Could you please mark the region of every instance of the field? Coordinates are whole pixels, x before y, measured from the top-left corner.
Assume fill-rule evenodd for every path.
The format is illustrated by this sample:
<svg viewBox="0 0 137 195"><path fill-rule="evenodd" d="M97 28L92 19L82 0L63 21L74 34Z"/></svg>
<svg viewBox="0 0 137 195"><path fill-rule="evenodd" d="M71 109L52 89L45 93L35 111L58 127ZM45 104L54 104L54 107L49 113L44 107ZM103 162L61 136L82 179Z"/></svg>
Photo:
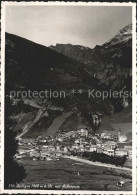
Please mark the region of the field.
<svg viewBox="0 0 137 195"><path fill-rule="evenodd" d="M21 185L23 186L27 186L30 184L38 184L48 186L50 187L45 189L55 189L67 190L65 189L74 190L83 190L114 191L130 191L131 189L132 183L131 179L122 178L121 176L115 175L107 175L102 172L107 169L104 167L92 166L92 165L77 163L75 161L68 159L61 158L60 161L55 162L51 161L41 161L23 160L22 159L21 164L23 164L25 168L27 173L27 177L22 181ZM122 180L125 181L125 185L122 187L117 186L116 183Z"/></svg>

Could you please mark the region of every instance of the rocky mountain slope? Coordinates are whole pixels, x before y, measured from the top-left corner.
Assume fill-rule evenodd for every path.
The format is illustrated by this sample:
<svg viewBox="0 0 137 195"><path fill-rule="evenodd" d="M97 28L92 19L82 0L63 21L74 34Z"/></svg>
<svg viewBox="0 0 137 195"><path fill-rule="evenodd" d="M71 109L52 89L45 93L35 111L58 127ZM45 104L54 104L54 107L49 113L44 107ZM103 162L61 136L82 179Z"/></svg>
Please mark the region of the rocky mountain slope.
<svg viewBox="0 0 137 195"><path fill-rule="evenodd" d="M91 68L92 66L92 72L94 71L95 75L100 79L100 83L98 83L103 85L101 86L107 86L112 88L117 88L120 82L120 87L124 87L125 84L129 90L130 88L131 90L131 86L132 64L132 26L133 25L129 24L118 32L113 38L102 45L98 45L94 48L92 49L85 47L77 45L63 44L57 44L54 46L50 46L50 48L54 49L54 50L79 61L89 65Z"/></svg>
<svg viewBox="0 0 137 195"><path fill-rule="evenodd" d="M86 66L83 66L83 64L56 52L48 48L32 42L17 36L6 33L6 63L5 70L6 88L5 86L6 94L6 104L9 100L10 93L27 91L29 90L38 92L47 90L58 91L64 90L67 98L53 98L55 97L47 98L38 98L28 97L24 98L20 96L12 98L13 106L12 104L13 115L12 117L17 123L14 130L18 132L19 136L26 137L36 137L40 135L45 134L48 129L53 122L55 118L64 113L71 111L75 107L78 97L76 98L71 92L72 89L92 89L96 84L96 79L92 78L85 70ZM88 108L90 102L87 97L85 101ZM83 102L80 99L79 102ZM65 119L61 121L63 123Z"/></svg>
<svg viewBox="0 0 137 195"><path fill-rule="evenodd" d="M21 92L30 90L39 92L45 90L58 90L56 91L65 90L66 98L40 98L16 97L12 98L12 105L13 115L11 116L16 122L14 129L18 134L18 137L35 138L40 135L45 136L50 135L51 127L53 131L52 134L56 134L56 131L66 129L67 131L85 126L90 128L90 124L86 117L85 113L96 112L100 112L104 115L110 115L111 113L121 111L123 108L123 99L118 99L108 98L104 100L101 98L89 98L87 94L87 90L95 89L95 91L105 89L120 90L122 89L130 91L131 89L131 69L132 49L131 45L132 41L131 36L131 25L123 29L112 39L103 45L101 46L97 46L93 49L70 45L66 48L72 48L71 55L40 45L20 37L6 33L6 48L5 75L6 83L5 87L6 93L6 101L7 103L11 91L19 91ZM78 93L79 88L83 90L82 94ZM77 93L72 93L71 89L75 89ZM130 105L131 99L129 98L126 100ZM90 58L90 62L85 61ZM69 53L70 49L66 49ZM91 57L86 58L87 55Z"/></svg>
<svg viewBox="0 0 137 195"><path fill-rule="evenodd" d="M92 50L91 48L82 46L80 45L64 44L58 44L58 42L55 46L51 45L50 48L53 49L58 52L70 57L71 58L76 60L85 64L91 64L92 57L91 59Z"/></svg>

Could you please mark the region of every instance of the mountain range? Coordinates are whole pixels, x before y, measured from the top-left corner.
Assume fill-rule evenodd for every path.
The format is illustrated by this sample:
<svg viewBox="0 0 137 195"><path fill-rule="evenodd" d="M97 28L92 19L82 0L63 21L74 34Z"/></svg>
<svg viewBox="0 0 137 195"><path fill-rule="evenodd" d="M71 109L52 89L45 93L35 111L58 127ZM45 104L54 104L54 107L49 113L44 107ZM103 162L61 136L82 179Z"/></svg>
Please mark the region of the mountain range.
<svg viewBox="0 0 137 195"><path fill-rule="evenodd" d="M87 90L95 89L95 91L101 91L106 90L119 91L123 89L130 92L132 88L132 26L128 25L119 31L117 35L107 42L92 49L83 46L67 44L58 44L55 46L46 47L12 34L6 33L5 38L6 47L5 48L5 83L6 97L10 95L10 91L25 91L30 90L34 91L49 90L64 90L66 93L66 98L42 98L12 98L12 107L13 113L11 117L17 122L14 129L18 134L19 137L30 138L35 138L40 135L42 136L53 135L58 131L68 131L83 127L90 127L90 123L85 116L85 113L96 112L100 112L102 115L111 117L111 114L123 112L123 98L119 98L116 100L113 98L108 98L104 100L101 98L88 98L87 94ZM71 93L72 88L78 91L81 88L84 92L80 95ZM130 107L131 102L131 98L126 99ZM131 122L131 116L128 121ZM6 98L5 104L8 100Z"/></svg>
<svg viewBox="0 0 137 195"><path fill-rule="evenodd" d="M84 47L79 45L63 44L57 44L54 46L50 46L50 48L71 58L81 62L92 67L92 73L95 73L99 78L103 84L104 85L109 85L109 87L118 87L118 86L120 82L120 86L125 83L126 79L129 83L128 79L130 80L131 79L132 71L132 26L133 25L129 24L118 32L114 37L102 45L98 45L94 47L96 48L90 49L92 48ZM127 87L131 88L131 85ZM121 80L122 78L122 82L121 84Z"/></svg>

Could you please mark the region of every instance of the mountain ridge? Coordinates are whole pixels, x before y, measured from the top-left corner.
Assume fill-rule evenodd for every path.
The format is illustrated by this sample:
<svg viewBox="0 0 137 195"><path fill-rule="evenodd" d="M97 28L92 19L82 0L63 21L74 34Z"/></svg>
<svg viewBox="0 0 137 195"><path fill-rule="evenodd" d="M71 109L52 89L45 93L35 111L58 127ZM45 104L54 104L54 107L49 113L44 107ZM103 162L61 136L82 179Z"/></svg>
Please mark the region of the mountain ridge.
<svg viewBox="0 0 137 195"><path fill-rule="evenodd" d="M23 91L29 89L39 91L44 89L65 90L66 94L66 99L57 99L53 98L49 99L45 98L43 99L35 98L13 98L12 101L13 117L17 124L13 130L23 137L31 138L31 137L35 138L43 134L46 136L47 131L53 123L54 119L63 114L63 113L72 112L71 120L76 129L82 124L90 128L90 124L83 114L94 112L100 112L104 115L109 115L114 112L116 113L123 110L123 98L117 100L108 98L106 100L90 98L90 99L86 96L86 90L90 89L101 90L106 90L110 89L119 91L124 88L124 90L130 91L132 86L132 70L132 36L129 40L121 42L121 40L116 44L111 45L109 42L101 46L97 46L92 50L92 54L90 53L91 49L87 47L91 61L84 63L80 62L77 58L73 59L52 49L17 36L6 33L6 49L5 53L6 59L5 75L6 83L6 94L8 95L10 91L19 90ZM69 91L73 88L76 89L84 89L85 91L82 95L77 94L73 94ZM72 127L69 120L65 119L63 124L69 131ZM81 59L84 59L85 54L81 48ZM127 98L126 101L131 105L131 98ZM76 56L78 52L74 52Z"/></svg>
<svg viewBox="0 0 137 195"><path fill-rule="evenodd" d="M93 56L96 55L97 52L100 52L101 55L103 52L107 52L108 47L110 47L123 42L126 41L130 41L132 38L132 25L130 24L121 29L115 36L103 44L101 45L97 45L93 48L86 47L81 45L65 44L60 44L58 43L54 46L52 45L48 47L56 51L72 58L72 59L76 59L76 60L81 62L85 64L89 64L91 66L95 66L98 64L92 59L96 57ZM95 72L99 70L100 66L99 68L95 68Z"/></svg>

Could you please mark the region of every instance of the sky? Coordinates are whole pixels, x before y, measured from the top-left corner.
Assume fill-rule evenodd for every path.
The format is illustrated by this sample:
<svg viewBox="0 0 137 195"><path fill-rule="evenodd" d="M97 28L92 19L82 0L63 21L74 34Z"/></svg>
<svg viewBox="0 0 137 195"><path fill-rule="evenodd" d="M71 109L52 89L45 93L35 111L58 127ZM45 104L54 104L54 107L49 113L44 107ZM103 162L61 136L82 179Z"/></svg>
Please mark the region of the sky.
<svg viewBox="0 0 137 195"><path fill-rule="evenodd" d="M67 44L67 43L86 46L92 48L96 46L104 43L110 39L122 28L132 22L132 7L122 6L123 7L113 6L62 6L58 5L54 6L49 5L39 6L15 6L8 5L6 8L6 13L5 24L6 32L20 36L40 44L47 46L54 45L57 43Z"/></svg>

